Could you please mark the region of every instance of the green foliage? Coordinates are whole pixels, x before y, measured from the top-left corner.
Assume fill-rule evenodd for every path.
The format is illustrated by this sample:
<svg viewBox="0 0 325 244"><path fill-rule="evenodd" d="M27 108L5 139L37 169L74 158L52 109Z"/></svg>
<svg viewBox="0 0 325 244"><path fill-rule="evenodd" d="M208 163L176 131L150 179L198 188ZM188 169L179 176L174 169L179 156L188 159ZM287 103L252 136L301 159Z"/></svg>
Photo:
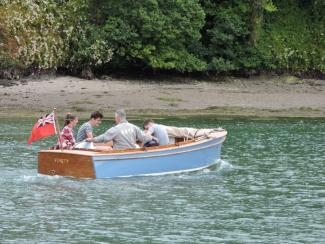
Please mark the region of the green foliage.
<svg viewBox="0 0 325 244"><path fill-rule="evenodd" d="M71 55L67 62L66 66L71 68L80 67L78 68L89 67L94 67L99 66L110 61L112 57L113 53L108 44L103 38L103 34L101 30L90 24L86 24L83 29L78 32L71 41L71 47L70 51Z"/></svg>
<svg viewBox="0 0 325 244"><path fill-rule="evenodd" d="M207 70L216 71L231 71L240 69L248 65L246 58L250 56L249 35L249 25L250 7L249 2L237 0L232 1L220 0L218 1L212 0L201 1L206 14L206 22L204 27L202 30L202 47L200 51L202 58L208 62Z"/></svg>
<svg viewBox="0 0 325 244"><path fill-rule="evenodd" d="M253 46L256 46L256 43L260 36L262 29L262 27L264 12L273 12L277 10L277 7L273 4L272 0L250 0L250 7L251 11L250 16L250 26L251 24L250 33L250 40Z"/></svg>
<svg viewBox="0 0 325 244"><path fill-rule="evenodd" d="M1 59L6 59L8 64L15 63L25 68L44 69L56 68L65 64L84 65L85 61L90 66L102 62L102 56L102 52L107 49L101 48L101 42L96 40L92 42L88 40L86 34L88 30L83 28L87 21L85 14L85 10L88 5L86 0L72 0L68 1L60 0L6 0L0 4L0 19L4 20L0 26L1 33L0 44L3 48L0 54ZM72 45L78 43L78 45Z"/></svg>
<svg viewBox="0 0 325 244"><path fill-rule="evenodd" d="M89 8L89 0L78 0L74 9L74 11L69 11L69 19L68 23L73 26L71 35L68 39L69 48L67 57L63 65L71 69L78 69L86 67L90 68L94 67L99 66L110 61L112 57L113 53L108 44L103 37L103 29L91 24L89 20L94 17L88 14Z"/></svg>
<svg viewBox="0 0 325 244"><path fill-rule="evenodd" d="M277 8L272 1L273 0L259 0L260 4L261 4L262 8L269 12L273 12L277 10Z"/></svg>
<svg viewBox="0 0 325 244"><path fill-rule="evenodd" d="M297 71L318 70L324 72L325 70L325 24L324 14L319 13L325 9L325 3L321 6L316 6L321 1L307 1L300 3L292 0L290 1L277 1L276 3L279 9L276 14L271 14L266 16L266 20L265 27L257 47L263 60L264 67L271 69L281 69Z"/></svg>
<svg viewBox="0 0 325 244"><path fill-rule="evenodd" d="M4 69L8 69L13 68L18 66L18 63L5 52L4 51L0 51L0 70Z"/></svg>
<svg viewBox="0 0 325 244"><path fill-rule="evenodd" d="M304 71L315 70L325 72L325 2L318 0L196 0L152 0L132 1L110 0L0 0L0 69L18 68L23 69L47 69L61 67L77 70L83 69L88 70L95 67L104 67L108 64L121 69L129 65L157 70L171 70L183 72L230 72L240 70L259 70L263 69L274 70Z"/></svg>
<svg viewBox="0 0 325 244"><path fill-rule="evenodd" d="M105 41L110 44L114 51L113 62L117 64L134 63L141 63L155 69L173 69L181 71L189 71L204 70L206 64L192 53L196 44L201 37L200 30L204 23L204 13L198 1L188 0L183 1L165 0L122 1L116 0L108 0L100 1L92 0L90 6L90 11L96 18L94 22L98 24L105 32Z"/></svg>
<svg viewBox="0 0 325 244"><path fill-rule="evenodd" d="M8 42L8 51L20 64L26 67L31 66L41 69L46 69L55 66L63 59L65 51L66 51L65 44L60 35L61 25L59 19L63 17L61 12L57 10L56 4L52 0L44 1L35 1L31 0L27 1L12 0L7 2L7 4L1 6L0 12L5 16L5 22L4 27L9 35L11 46Z"/></svg>

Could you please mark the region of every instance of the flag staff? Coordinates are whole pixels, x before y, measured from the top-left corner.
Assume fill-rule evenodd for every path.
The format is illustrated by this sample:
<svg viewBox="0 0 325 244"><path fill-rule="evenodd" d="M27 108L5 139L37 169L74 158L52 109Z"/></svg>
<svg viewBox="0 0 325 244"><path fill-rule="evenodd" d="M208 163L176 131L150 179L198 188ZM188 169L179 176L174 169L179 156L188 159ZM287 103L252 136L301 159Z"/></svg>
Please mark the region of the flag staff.
<svg viewBox="0 0 325 244"><path fill-rule="evenodd" d="M55 128L58 133L58 139L60 150L62 150L62 144L60 135L61 133L58 119L57 118L57 112L56 108L53 108L54 116L55 124Z"/></svg>

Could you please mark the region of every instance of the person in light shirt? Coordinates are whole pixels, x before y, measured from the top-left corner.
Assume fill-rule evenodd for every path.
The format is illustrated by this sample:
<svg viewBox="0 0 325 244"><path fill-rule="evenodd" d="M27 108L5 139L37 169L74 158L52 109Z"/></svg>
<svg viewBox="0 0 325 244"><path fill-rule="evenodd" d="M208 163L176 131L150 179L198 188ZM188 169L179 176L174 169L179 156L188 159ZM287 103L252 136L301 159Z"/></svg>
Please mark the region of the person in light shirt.
<svg viewBox="0 0 325 244"><path fill-rule="evenodd" d="M154 141L150 142L149 143L147 146L167 145L169 144L169 139L167 131L164 125L153 123L155 122L151 119L148 119L144 121L143 125L144 131L145 129L147 135L152 136L157 145L154 145Z"/></svg>
<svg viewBox="0 0 325 244"><path fill-rule="evenodd" d="M152 140L152 136L145 134L140 128L133 124L129 123L126 119L126 112L122 109L120 109L115 112L115 118L116 126L109 129L103 134L96 137L85 140L89 142L100 143L106 143L112 140L113 144L113 148L118 150L127 149L138 148L137 141L144 143L148 141Z"/></svg>

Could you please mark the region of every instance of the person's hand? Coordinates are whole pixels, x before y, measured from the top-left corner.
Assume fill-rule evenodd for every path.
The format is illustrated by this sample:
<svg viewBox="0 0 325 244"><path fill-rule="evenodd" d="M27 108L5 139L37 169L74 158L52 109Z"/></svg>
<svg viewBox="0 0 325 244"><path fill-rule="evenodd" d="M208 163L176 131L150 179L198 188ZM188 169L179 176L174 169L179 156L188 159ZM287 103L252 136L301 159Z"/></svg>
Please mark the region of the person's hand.
<svg viewBox="0 0 325 244"><path fill-rule="evenodd" d="M89 142L94 142L94 139L92 138L88 138L84 141Z"/></svg>
<svg viewBox="0 0 325 244"><path fill-rule="evenodd" d="M159 139L155 137L151 136L153 137L151 138L159 144Z"/></svg>

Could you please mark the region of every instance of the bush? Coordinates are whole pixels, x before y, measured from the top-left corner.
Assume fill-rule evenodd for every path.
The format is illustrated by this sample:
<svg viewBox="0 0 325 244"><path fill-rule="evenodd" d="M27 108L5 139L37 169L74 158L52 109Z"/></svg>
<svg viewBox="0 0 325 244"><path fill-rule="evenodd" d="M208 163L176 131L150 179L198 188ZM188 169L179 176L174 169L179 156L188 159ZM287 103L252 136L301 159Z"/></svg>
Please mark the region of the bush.
<svg viewBox="0 0 325 244"><path fill-rule="evenodd" d="M247 64L248 60L251 54L250 41L249 43L250 31L249 33L250 24L249 20L250 14L250 2L237 0L231 1L221 0L217 1L211 0L202 1L202 5L206 14L206 19L205 24L202 30L202 47L200 51L201 57L208 63L207 70L215 71L219 72L223 71L232 71L244 68L246 65L254 67L257 65L253 64Z"/></svg>
<svg viewBox="0 0 325 244"><path fill-rule="evenodd" d="M105 40L114 51L112 62L118 66L122 66L126 64L142 64L150 67L154 69L171 69L181 71L189 71L204 70L206 66L205 62L199 59L194 53L195 47L201 36L200 30L204 23L204 13L198 1L188 0L183 1L161 0L128 1L110 0L105 0L101 1L91 0L90 9L91 16L96 16L92 24L97 24L98 28L102 28L105 33Z"/></svg>
<svg viewBox="0 0 325 244"><path fill-rule="evenodd" d="M257 47L263 60L263 64L264 68L273 69L279 69L295 71L317 70L325 72L325 38L324 15L325 3L322 3L323 6L316 6L322 2L314 1L299 2L290 0L291 1L276 1L279 10L275 14L266 15L263 31Z"/></svg>
<svg viewBox="0 0 325 244"><path fill-rule="evenodd" d="M2 36L1 40L4 47L1 55L2 59L5 57L9 64L15 63L25 68L42 69L55 69L59 66L86 65L92 66L102 62L102 45L101 41L94 40L90 41L87 36L88 30L83 28L87 21L85 10L88 5L85 0L72 0L68 1L54 0L44 0L40 1L34 0L6 0L0 4L0 14L2 21L1 29Z"/></svg>
<svg viewBox="0 0 325 244"><path fill-rule="evenodd" d="M203 0L148 0L136 1L102 0L0 0L0 69L9 69L14 68L30 70L54 69L61 67L80 72L84 70L91 74L93 68L103 71L108 65L123 69L128 65L156 70L171 70L181 72L232 72L240 70L259 70L318 71L325 72L325 2L317 0L243 0Z"/></svg>
<svg viewBox="0 0 325 244"><path fill-rule="evenodd" d="M60 34L61 34L62 26L60 21L63 17L62 12L58 11L57 6L54 1L50 0L38 1L31 0L27 1L15 0L7 1L0 6L0 10L1 14L5 20L4 28L6 29L6 33L10 35L8 37L13 42L8 49L10 56L16 59L19 64L26 67L30 67L31 66L40 69L46 69L54 67L61 63L64 59L67 48L66 44Z"/></svg>

